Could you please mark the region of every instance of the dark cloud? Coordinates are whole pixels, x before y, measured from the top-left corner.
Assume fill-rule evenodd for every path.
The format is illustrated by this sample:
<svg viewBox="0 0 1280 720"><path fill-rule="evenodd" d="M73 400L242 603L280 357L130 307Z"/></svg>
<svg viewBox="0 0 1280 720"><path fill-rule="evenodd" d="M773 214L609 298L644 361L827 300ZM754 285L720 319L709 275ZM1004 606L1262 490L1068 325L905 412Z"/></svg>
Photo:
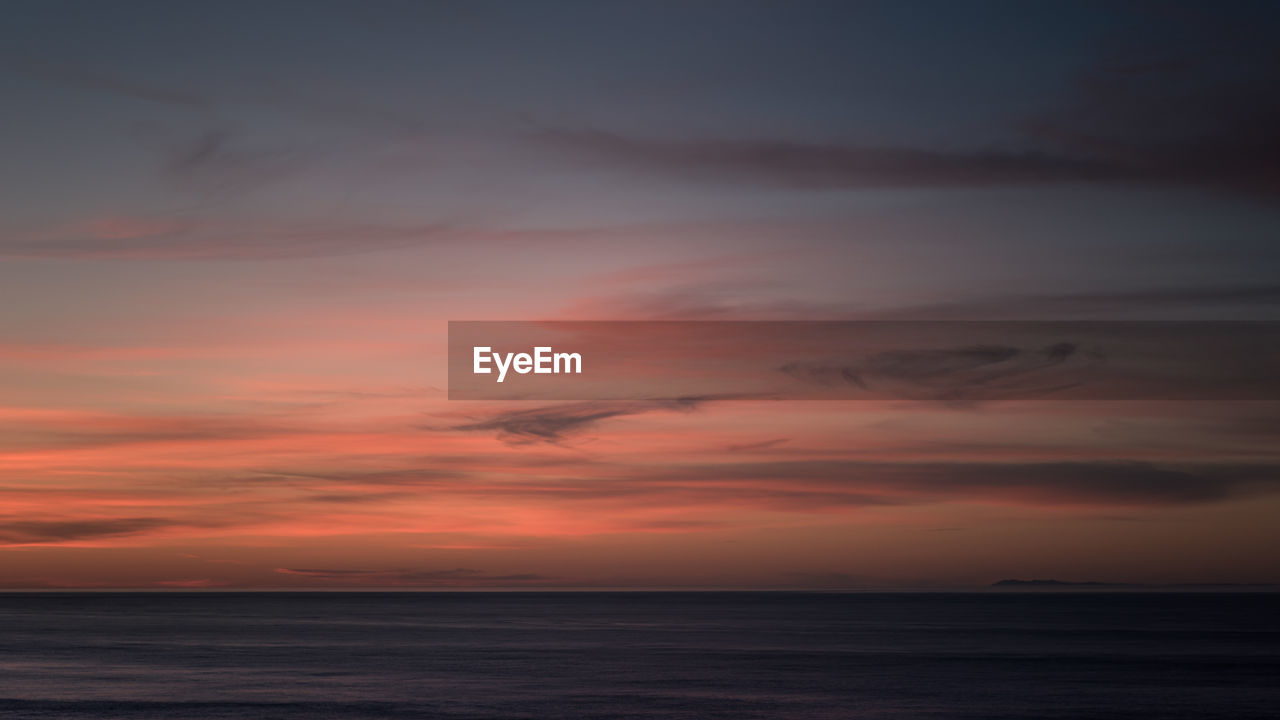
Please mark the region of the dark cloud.
<svg viewBox="0 0 1280 720"><path fill-rule="evenodd" d="M769 449L788 442L790 438L778 438L756 442L736 444L730 444L726 449L732 452L746 452Z"/></svg>
<svg viewBox="0 0 1280 720"><path fill-rule="evenodd" d="M1179 15L1167 13L1146 25L1144 37L1117 37L1096 63L1080 72L1074 90L1056 109L1025 121L1023 131L1049 146L1144 182L1204 186L1239 192L1274 201L1280 197L1280 135L1274 131L1280 124L1280 95L1270 90L1280 84L1280 51L1270 36L1239 25L1215 25L1213 16L1197 12Z"/></svg>
<svg viewBox="0 0 1280 720"><path fill-rule="evenodd" d="M958 402L1035 397L1076 386L1082 380L1075 374L1102 360L1098 356L1081 352L1073 342L1060 342L1038 348L1022 348L1000 345L978 345L954 349L904 350L882 352L845 364L791 363L779 368L782 372L804 382L827 386L852 385L862 389L906 399Z"/></svg>
<svg viewBox="0 0 1280 720"><path fill-rule="evenodd" d="M986 501L1052 505L1154 506L1189 505L1218 501L1253 492L1275 492L1280 490L1280 466L1265 464L1168 464L1116 461L1015 463L981 462L898 463L814 460L737 464L715 464L678 468L656 475L670 482L687 483L692 487L708 482L732 486L735 496L743 486L817 506L837 500L846 505L885 504L951 501Z"/></svg>
<svg viewBox="0 0 1280 720"><path fill-rule="evenodd" d="M590 296L576 300L563 313L570 317L649 320L816 319L837 319L854 317L854 305L839 303L821 303L784 299L761 299L760 295L775 289L763 284L750 283L725 284L706 281L693 286L648 287L639 291Z"/></svg>
<svg viewBox="0 0 1280 720"><path fill-rule="evenodd" d="M374 488L419 488L449 486L468 477L468 473L459 470L424 468L403 468L405 469L367 472L339 472L268 470L256 472L248 477L224 481L228 484L259 486L267 484L310 487L318 483L340 485L353 485ZM393 492L346 492L342 493L322 492L308 499L320 502L373 502L403 492L397 490ZM436 462L447 463L449 458L438 458Z"/></svg>
<svg viewBox="0 0 1280 720"><path fill-rule="evenodd" d="M653 412L688 412L713 398L692 396L688 397L624 401L609 401L570 403L501 413L484 420L454 426L450 429L461 431L496 431L499 437L512 443L539 442L559 442L568 436L585 430L604 420Z"/></svg>
<svg viewBox="0 0 1280 720"><path fill-rule="evenodd" d="M867 304L792 300L759 300L760 294L771 289L764 285L746 285L727 289L713 286L653 288L627 293L590 297L577 304L590 310L593 317L604 316L617 319L663 320L853 320L864 319L913 320L1111 319L1152 317L1183 317L1196 310L1211 311L1220 317L1229 312L1233 318L1245 311L1264 319L1274 318L1280 303L1280 283L1242 285L1202 285L1135 290L1045 294L1001 294L894 308L868 309ZM567 310L571 316L579 309L573 306Z"/></svg>
<svg viewBox="0 0 1280 720"><path fill-rule="evenodd" d="M306 430L264 422L263 418L246 416L231 418L207 417L98 415L58 422L49 422L36 418L0 423L3 438L0 442L0 450L9 449L23 450L44 448L65 449L124 446L139 444L253 440L264 438L307 434Z"/></svg>
<svg viewBox="0 0 1280 720"><path fill-rule="evenodd" d="M1169 13L1148 17L1134 37L1117 37L1099 50L1097 59L1078 72L1073 85L1062 90L1060 99L1031 116L1009 119L1006 141L993 149L870 145L856 141L819 143L785 138L660 140L596 130L552 129L539 134L536 139L554 148L622 168L658 172L674 177L803 188L1030 186L1052 183L1130 183L1150 186L1203 188L1249 196L1273 203L1280 198L1280 97L1270 89L1280 85L1280 50L1270 35L1240 23L1214 23L1216 12Z"/></svg>
<svg viewBox="0 0 1280 720"><path fill-rule="evenodd" d="M379 574L387 571L365 570L339 569L323 569L301 568L297 569L289 568L279 568L276 572L288 574L324 577L341 576Z"/></svg>
<svg viewBox="0 0 1280 720"><path fill-rule="evenodd" d="M540 134L537 139L552 146L622 166L677 174L682 177L699 177L800 188L931 187L1017 185L1108 180L1124 178L1122 170L1101 162L1035 152L951 151L901 147L893 148L848 144L811 144L772 139L744 141L732 140L655 141L603 132L555 130Z"/></svg>
<svg viewBox="0 0 1280 720"><path fill-rule="evenodd" d="M374 493L336 493L312 495L306 498L308 501L329 504L356 504L375 503L401 499L407 497L411 497L411 494L403 492L376 492Z"/></svg>
<svg viewBox="0 0 1280 720"><path fill-rule="evenodd" d="M335 226L330 224L304 222L266 225L189 221L158 230L149 228L130 233L102 233L89 229L73 229L37 237L12 237L0 240L0 256L42 258L137 260L262 260L341 256L429 245L457 236L457 229L447 223L397 227L374 225Z"/></svg>
<svg viewBox="0 0 1280 720"><path fill-rule="evenodd" d="M276 568L275 573L311 578L340 584L355 585L399 585L424 586L483 585L512 582L533 582L555 579L550 577L531 573L491 574L475 569L463 568L436 570L388 569L328 569L306 568Z"/></svg>
<svg viewBox="0 0 1280 720"><path fill-rule="evenodd" d="M0 544L6 545L33 544L51 544L136 534L150 530L177 525L173 521L161 518L137 517L107 519L38 521L24 520L0 522Z"/></svg>
<svg viewBox="0 0 1280 720"><path fill-rule="evenodd" d="M1260 284L1259 285L1174 287L1129 291L999 296L931 305L923 305L878 313L877 317L945 320L952 319L1074 318L1104 316L1108 319L1147 312L1184 312L1199 309L1220 311L1240 307L1274 311L1280 304L1280 284Z"/></svg>
<svg viewBox="0 0 1280 720"><path fill-rule="evenodd" d="M268 148L254 146L252 139L225 129L203 131L193 138L159 148L162 155L161 169L164 177L184 188L206 193L241 193L258 191L261 187L315 168L316 164L327 154L325 150L313 147Z"/></svg>
<svg viewBox="0 0 1280 720"><path fill-rule="evenodd" d="M589 508L639 509L752 507L807 513L820 513L860 508L947 502L969 502L1054 507L1149 507L1190 506L1264 493L1280 492L1280 466L1266 463L1162 463L1142 461L1068 461L1012 462L944 460L923 462L798 459L647 466L589 463L558 476L539 476L536 480L471 478L464 483L439 485L432 492L524 502L554 502ZM639 519L625 526L629 530L684 531L723 527L723 518L697 519L655 517Z"/></svg>

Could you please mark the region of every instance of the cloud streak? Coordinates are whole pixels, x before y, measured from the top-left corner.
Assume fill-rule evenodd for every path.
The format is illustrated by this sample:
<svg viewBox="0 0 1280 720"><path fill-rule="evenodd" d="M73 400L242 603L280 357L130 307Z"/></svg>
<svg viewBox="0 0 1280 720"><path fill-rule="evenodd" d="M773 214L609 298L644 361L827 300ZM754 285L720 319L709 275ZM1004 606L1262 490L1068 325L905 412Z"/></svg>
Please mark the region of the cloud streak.
<svg viewBox="0 0 1280 720"><path fill-rule="evenodd" d="M979 462L874 462L803 460L774 462L700 465L647 474L647 480L673 482L693 488L708 485L734 489L735 494L751 488L816 509L830 502L846 505L909 504L928 502L969 501L1054 506L1167 506L1194 505L1224 500L1256 492L1273 493L1280 491L1280 466L1265 464L1163 464L1135 461L1042 462L1023 463Z"/></svg>
<svg viewBox="0 0 1280 720"><path fill-rule="evenodd" d="M1280 199L1280 141L1273 129L1280 124L1280 98L1259 89L1280 83L1280 54L1273 43L1255 36L1250 43L1238 27L1224 30L1202 16L1193 31L1202 38L1192 47L1172 39L1178 32L1192 29L1185 19L1170 37L1156 44L1121 40L1119 47L1079 73L1075 87L1057 110L1028 119L1021 126L1028 135L1072 155L1113 169L1119 174L1147 182L1209 187L1242 193L1273 203Z"/></svg>
<svg viewBox="0 0 1280 720"><path fill-rule="evenodd" d="M714 138L660 140L595 129L549 129L535 136L536 141L561 151L619 169L658 173L677 178L803 189L1029 187L1063 183L1126 183L1152 186L1197 187L1246 195L1272 204L1280 199L1280 141L1273 129L1280 125L1280 98L1259 88L1280 85L1280 54L1269 41L1240 42L1238 28L1229 34L1208 35L1198 48L1185 48L1170 38L1109 53L1078 72L1075 86L1065 93L1054 109L1010 121L1005 149L961 149L861 144L857 142L810 142L782 137L733 140Z"/></svg>
<svg viewBox="0 0 1280 720"><path fill-rule="evenodd" d="M899 187L960 187L1091 182L1126 178L1125 170L1102 162L1034 152L982 151L951 151L904 147L880 147L852 144L818 144L778 139L657 141L601 131L556 130L544 132L535 139L552 147L616 166L689 177L808 189Z"/></svg>
<svg viewBox="0 0 1280 720"><path fill-rule="evenodd" d="M479 431L495 431L501 439L513 443L543 442L556 443L588 429L605 420L654 412L689 412L713 398L691 396L686 397L630 401L609 401L574 403L503 412L482 420L453 426L451 430L468 432Z"/></svg>
<svg viewBox="0 0 1280 720"><path fill-rule="evenodd" d="M1128 317L1145 312L1167 313L1201 309L1218 311L1240 307L1274 313L1280 302L1280 284L1265 284L1230 286L1185 286L1126 291L1023 295L1004 295L936 304L915 306L877 313L877 317L899 319L963 320L1028 318L1041 320L1051 318Z"/></svg>
<svg viewBox="0 0 1280 720"><path fill-rule="evenodd" d="M163 518L145 517L126 517L76 520L11 520L0 523L0 545L23 545L62 544L86 540L92 540L140 534L174 526L179 523Z"/></svg>
<svg viewBox="0 0 1280 720"><path fill-rule="evenodd" d="M493 574L475 569L461 568L439 570L381 569L276 568L275 573L345 586L411 586L434 587L469 586L490 586L498 584L519 584L545 582L555 578L529 573Z"/></svg>
<svg viewBox="0 0 1280 720"><path fill-rule="evenodd" d="M952 402L1039 397L1079 385L1084 380L1078 373L1103 360L1099 355L1087 356L1074 343L1060 342L1039 348L1024 348L1002 345L978 345L954 349L900 350L877 353L859 361L842 365L802 362L786 364L779 371L804 382L823 386L852 385L864 390L889 393L895 397Z"/></svg>
<svg viewBox="0 0 1280 720"><path fill-rule="evenodd" d="M330 257L426 246L458 237L460 229L448 223L396 226L370 224L336 225L310 222L282 223L245 223L191 219L176 221L137 218L105 224L94 222L0 238L0 256L51 259L144 260L283 260L316 257Z"/></svg>

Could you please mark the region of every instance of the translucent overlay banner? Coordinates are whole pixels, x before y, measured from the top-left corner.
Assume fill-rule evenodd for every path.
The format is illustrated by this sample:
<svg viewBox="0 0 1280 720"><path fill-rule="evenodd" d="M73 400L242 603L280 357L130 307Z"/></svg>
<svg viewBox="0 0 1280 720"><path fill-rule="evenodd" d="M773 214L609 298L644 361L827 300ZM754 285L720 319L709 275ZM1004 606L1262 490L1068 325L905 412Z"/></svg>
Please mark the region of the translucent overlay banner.
<svg viewBox="0 0 1280 720"><path fill-rule="evenodd" d="M789 321L457 321L449 323L449 398L461 400L598 400L678 398L845 400L912 400L960 403L1001 400L1280 400L1280 322L1009 322Z"/></svg>

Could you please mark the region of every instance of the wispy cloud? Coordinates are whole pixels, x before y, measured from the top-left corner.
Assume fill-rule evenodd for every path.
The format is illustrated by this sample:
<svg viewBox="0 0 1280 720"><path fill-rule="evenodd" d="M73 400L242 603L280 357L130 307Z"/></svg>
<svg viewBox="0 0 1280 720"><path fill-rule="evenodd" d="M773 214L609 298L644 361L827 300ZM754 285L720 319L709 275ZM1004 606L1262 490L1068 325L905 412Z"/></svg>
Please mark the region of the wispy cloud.
<svg viewBox="0 0 1280 720"><path fill-rule="evenodd" d="M452 431L496 431L501 439L515 443L538 442L558 442L608 419L654 412L690 412L713 397L681 397L631 401L611 401L572 403L499 413L489 418L453 426Z"/></svg>
<svg viewBox="0 0 1280 720"><path fill-rule="evenodd" d="M1268 464L1163 464L1134 461L1043 462L877 462L802 460L753 463L713 464L675 468L648 476L650 480L664 479L698 487L701 483L772 493L801 505L843 504L848 505L967 501L1056 506L1152 506L1191 505L1223 500L1254 492L1280 492L1280 467Z"/></svg>
<svg viewBox="0 0 1280 720"><path fill-rule="evenodd" d="M560 313L565 318L624 320L979 320L1166 319L1196 317L1199 312L1214 313L1208 317L1274 318L1280 306L1280 285L1263 283L1231 285L1210 284L1160 287L1151 289L1055 293L998 293L934 302L875 307L864 301L807 301L801 298L764 300L759 296L770 289L762 284L741 283L731 286L709 282L700 284L660 286L588 296L575 301Z"/></svg>
<svg viewBox="0 0 1280 720"><path fill-rule="evenodd" d="M790 438L777 438L767 440L745 443L731 444L726 447L731 452L750 452L762 450L767 450L788 442Z"/></svg>
<svg viewBox="0 0 1280 720"><path fill-rule="evenodd" d="M142 218L116 219L110 223L96 221L0 237L0 256L38 258L127 260L263 260L339 256L425 246L455 237L460 229L448 223L396 226L372 224L337 225L319 222L235 222L190 218L177 220Z"/></svg>
<svg viewBox="0 0 1280 720"><path fill-rule="evenodd" d="M695 178L799 188L947 187L1039 184L1124 179L1123 169L1098 161L1034 152L933 150L907 147L881 147L853 144L817 144L778 139L742 140L705 139L676 141L647 139L600 131L550 130L539 135L536 139L553 147L622 167Z"/></svg>
<svg viewBox="0 0 1280 720"><path fill-rule="evenodd" d="M876 312L878 318L949 320L954 319L1000 319L1099 318L1111 319L1155 312L1158 317L1167 317L1169 313L1210 310L1220 313L1226 309L1241 308L1274 312L1280 305L1280 285L1273 284L1185 286L1123 291L1049 294L1011 294L933 304L926 304Z"/></svg>
<svg viewBox="0 0 1280 720"><path fill-rule="evenodd" d="M163 518L147 517L66 520L0 520L0 545L13 545L60 544L77 541L132 535L178 525L175 521Z"/></svg>
<svg viewBox="0 0 1280 720"><path fill-rule="evenodd" d="M1244 193L1273 202L1280 198L1280 141L1273 129L1280 124L1280 97L1259 89L1280 83L1280 53L1269 39L1238 27L1225 28L1215 23L1216 18L1197 11L1179 18L1167 13L1162 19L1173 23L1156 30L1157 40L1120 37L1095 63L1079 71L1075 87L1057 109L1024 121L1022 131L1048 145L1142 181L1210 187ZM1198 38L1193 44L1178 39L1189 35Z"/></svg>
<svg viewBox="0 0 1280 720"><path fill-rule="evenodd" d="M963 402L978 399L1012 399L1043 396L1079 385L1086 376L1081 374L1105 359L1099 355L1082 352L1074 343L1061 342L1039 348L1022 348L1004 345L979 345L950 349L882 351L848 364L831 364L807 362L790 363L779 368L781 372L804 382L825 386L852 385L864 390L889 393L901 398L955 402Z"/></svg>
<svg viewBox="0 0 1280 720"><path fill-rule="evenodd" d="M276 568L275 573L306 578L330 584L350 586L482 586L498 584L519 584L555 580L547 576L529 573L493 574L471 568L461 568L437 570L392 569L335 569L313 568Z"/></svg>
<svg viewBox="0 0 1280 720"><path fill-rule="evenodd" d="M1121 183L1168 187L1192 187L1243 194L1273 204L1280 196L1280 143L1273 128L1280 125L1280 98L1258 89L1280 84L1280 54L1272 43L1256 36L1243 40L1239 28L1212 28L1209 22L1196 27L1200 42L1191 47L1178 41L1178 28L1154 42L1119 42L1078 73L1075 86L1067 90L1053 109L1009 121L1007 141L995 148L860 144L856 137L843 142L811 142L787 137L657 139L598 129L548 129L534 137L538 143L621 170L661 173L673 178L806 189L851 188L959 188L989 186L1037 186L1056 183Z"/></svg>
<svg viewBox="0 0 1280 720"><path fill-rule="evenodd" d="M64 450L91 448L114 448L123 446L147 444L179 444L189 442L242 442L275 437L304 434L309 431L299 427L288 427L261 415L139 415L10 408L0 412L0 430L4 431L5 439L0 442L0 451L11 452L54 448Z"/></svg>
<svg viewBox="0 0 1280 720"><path fill-rule="evenodd" d="M225 129L207 129L190 138L160 148L162 176L182 188L207 193L244 193L261 191L263 187L316 168L329 152L323 148L292 145L285 147L256 147L248 137Z"/></svg>

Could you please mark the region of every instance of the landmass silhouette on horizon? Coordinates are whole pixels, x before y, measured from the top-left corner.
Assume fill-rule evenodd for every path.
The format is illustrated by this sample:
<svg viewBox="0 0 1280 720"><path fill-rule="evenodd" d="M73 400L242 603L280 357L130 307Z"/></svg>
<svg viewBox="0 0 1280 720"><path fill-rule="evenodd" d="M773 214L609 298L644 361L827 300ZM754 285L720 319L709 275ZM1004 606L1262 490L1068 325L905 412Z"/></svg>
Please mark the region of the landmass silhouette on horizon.
<svg viewBox="0 0 1280 720"><path fill-rule="evenodd" d="M1268 583L1187 583L1165 584L1125 583L1091 581L1065 581L1054 579L1034 579L1030 580L1014 579L1003 579L994 583L989 587L1002 588L1098 588L1102 589L1121 588L1168 589L1190 589L1257 588L1280 589L1280 584Z"/></svg>

